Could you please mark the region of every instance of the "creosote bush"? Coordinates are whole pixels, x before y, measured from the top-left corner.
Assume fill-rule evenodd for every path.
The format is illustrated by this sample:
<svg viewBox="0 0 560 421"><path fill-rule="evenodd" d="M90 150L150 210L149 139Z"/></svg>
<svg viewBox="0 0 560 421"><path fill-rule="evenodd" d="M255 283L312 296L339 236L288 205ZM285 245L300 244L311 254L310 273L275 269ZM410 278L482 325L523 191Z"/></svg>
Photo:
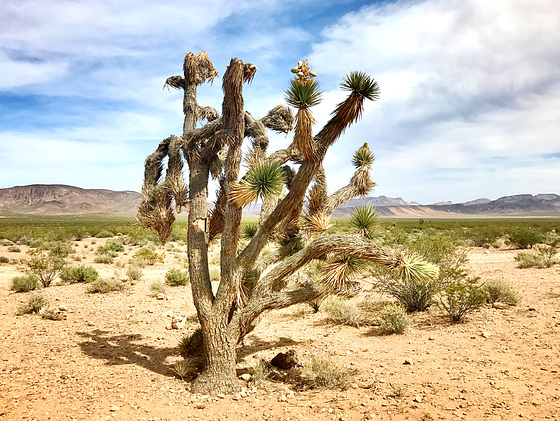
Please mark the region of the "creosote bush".
<svg viewBox="0 0 560 421"><path fill-rule="evenodd" d="M99 255L94 258L94 262L96 263L105 264L112 264L115 258L109 255Z"/></svg>
<svg viewBox="0 0 560 421"><path fill-rule="evenodd" d="M10 259L4 256L0 256L0 264L3 263L9 263Z"/></svg>
<svg viewBox="0 0 560 421"><path fill-rule="evenodd" d="M446 288L442 291L439 304L446 311L453 321L457 322L462 320L464 316L476 310L486 303L490 295L480 286L478 278L467 278L466 280L452 283L446 286Z"/></svg>
<svg viewBox="0 0 560 421"><path fill-rule="evenodd" d="M165 281L167 285L174 286L183 286L189 284L189 275L186 271L179 269L169 269L165 276Z"/></svg>
<svg viewBox="0 0 560 421"><path fill-rule="evenodd" d="M19 306L17 310L16 315L32 314L37 313L42 309L48 307L48 300L43 296L39 294L34 294L29 297L27 301Z"/></svg>
<svg viewBox="0 0 560 421"><path fill-rule="evenodd" d="M81 265L76 267L65 268L60 274L60 278L64 281L71 283L78 282L85 282L87 283L95 281L99 275L97 271L92 266Z"/></svg>
<svg viewBox="0 0 560 421"><path fill-rule="evenodd" d="M505 282L501 280L491 280L483 283L483 289L487 292L488 296L488 302L491 303L499 302L513 306L518 305L521 300L519 293L512 289L510 285Z"/></svg>
<svg viewBox="0 0 560 421"><path fill-rule="evenodd" d="M159 254L151 247L143 247L136 252L133 256L135 260L143 262L147 265L153 265L159 262L163 262L164 258L163 254Z"/></svg>
<svg viewBox="0 0 560 421"><path fill-rule="evenodd" d="M534 246L534 252L530 252L526 251L520 252L515 256L515 260L519 262L518 265L519 268L527 268L531 267L542 268L548 268L558 263L559 259L555 257L557 253L555 247L543 244L539 244Z"/></svg>
<svg viewBox="0 0 560 421"><path fill-rule="evenodd" d="M87 287L86 292L91 293L107 293L115 291L121 291L125 289L125 285L122 281L111 279L102 278L98 278L98 279L90 283Z"/></svg>
<svg viewBox="0 0 560 421"><path fill-rule="evenodd" d="M12 281L11 290L18 292L26 292L31 291L36 289L40 286L39 279L35 274L29 274L31 275L13 277Z"/></svg>
<svg viewBox="0 0 560 421"><path fill-rule="evenodd" d="M407 314L405 309L399 305L392 304L386 306L379 312L378 317L379 323L382 330L388 333L403 333L405 329L409 326L410 320Z"/></svg>
<svg viewBox="0 0 560 421"><path fill-rule="evenodd" d="M101 230L103 231L99 231L95 236L95 237L100 238L110 238L115 236L116 235L112 232L108 230Z"/></svg>
<svg viewBox="0 0 560 421"><path fill-rule="evenodd" d="M22 260L23 271L29 274L33 274L37 276L44 287L48 287L54 280L67 263L61 257L51 256L39 250L31 249L28 253L30 257L26 260Z"/></svg>
<svg viewBox="0 0 560 421"><path fill-rule="evenodd" d="M114 257L120 252L124 252L124 245L120 241L113 239L109 239L105 244L105 245L99 247L97 251L97 254L104 255L110 255Z"/></svg>
<svg viewBox="0 0 560 421"><path fill-rule="evenodd" d="M328 315L328 319L331 323L358 327L361 325L365 324L360 311L356 304L346 299L337 296L333 296L325 303L324 308Z"/></svg>

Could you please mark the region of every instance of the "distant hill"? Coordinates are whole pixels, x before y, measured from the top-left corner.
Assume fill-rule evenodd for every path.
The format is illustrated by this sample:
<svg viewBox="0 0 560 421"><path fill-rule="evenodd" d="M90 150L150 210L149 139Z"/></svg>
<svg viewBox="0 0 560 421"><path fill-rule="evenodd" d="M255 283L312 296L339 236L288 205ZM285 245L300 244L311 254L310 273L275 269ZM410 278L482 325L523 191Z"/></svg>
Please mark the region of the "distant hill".
<svg viewBox="0 0 560 421"><path fill-rule="evenodd" d="M495 216L552 216L560 217L560 196L556 194L518 194L520 195L506 196L493 200L484 198L456 204L445 202L429 205L421 205L415 202L407 202L400 197L394 198L383 196L375 197L355 198L335 210L332 216L341 217L350 215L355 208L369 203L376 208L380 216L400 218L429 218ZM103 189L83 189L78 187L63 185L44 185L39 184L0 189L0 215L13 214L60 215L105 213L134 214L141 199L141 194L133 191L115 191ZM256 204L245 207L245 214L254 215L260 213L260 205Z"/></svg>
<svg viewBox="0 0 560 421"><path fill-rule="evenodd" d="M133 191L115 191L103 189L83 189L78 187L63 185L49 185L35 184L37 185L19 186L10 188L0 189L0 214L27 214L50 215L106 213L115 213L134 214L141 199L141 194Z"/></svg>

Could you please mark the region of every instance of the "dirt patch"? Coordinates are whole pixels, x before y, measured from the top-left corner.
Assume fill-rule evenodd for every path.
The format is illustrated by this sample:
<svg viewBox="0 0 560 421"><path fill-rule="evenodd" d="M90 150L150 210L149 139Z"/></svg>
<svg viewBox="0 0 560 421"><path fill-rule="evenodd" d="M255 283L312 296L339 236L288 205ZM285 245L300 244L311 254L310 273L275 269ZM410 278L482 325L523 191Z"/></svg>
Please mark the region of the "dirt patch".
<svg viewBox="0 0 560 421"><path fill-rule="evenodd" d="M144 268L143 278L122 292L88 295L83 284L55 286L41 290L54 306L67 306L67 319L59 321L45 320L36 315L14 316L17 307L30 293L11 293L9 289L12 277L20 274L12 263L0 266L0 420L132 419L139 420L238 420L296 420L309 419L354 420L383 419L399 420L512 419L555 419L560 412L559 372L560 368L560 266L544 269L517 269L514 257L517 251L469 249L469 269L484 280L503 279L524 295L520 306L503 309L487 307L468 316L464 323L452 323L434 306L427 312L413 315L412 327L402 335L380 335L375 326L352 327L328 325L325 314L303 305L267 315L254 332L245 339L238 366L241 370L293 348L303 363L313 356L322 356L357 372L355 382L348 391L317 391L295 392L283 383L267 383L257 389L248 387L242 395L215 398L190 394L189 385L174 376L172 365L179 360L177 345L181 337L197 328L189 286L168 288L165 299L159 300L152 296L149 286L155 281L163 282L166 271L184 259L186 249L176 246L174 252L167 251L165 262ZM94 251L104 240L85 239L74 244L81 262L96 267L103 277L124 277L128 260L136 249L128 246L113 265L94 264ZM172 314L186 317L186 325L179 330L169 329ZM9 253L6 246L0 246L0 255L11 259L24 256L25 246L20 253Z"/></svg>

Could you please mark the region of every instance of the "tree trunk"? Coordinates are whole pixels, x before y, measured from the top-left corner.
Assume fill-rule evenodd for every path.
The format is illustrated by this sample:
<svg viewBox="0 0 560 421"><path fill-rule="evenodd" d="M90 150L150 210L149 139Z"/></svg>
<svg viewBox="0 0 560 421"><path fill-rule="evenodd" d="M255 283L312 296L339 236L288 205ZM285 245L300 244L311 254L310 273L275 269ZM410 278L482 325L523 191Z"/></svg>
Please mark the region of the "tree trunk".
<svg viewBox="0 0 560 421"><path fill-rule="evenodd" d="M236 368L236 349L237 341L232 338L233 335L225 322L218 322L214 320L210 320L202 325L202 329L204 340L205 362L203 371L192 383L191 392L211 395L222 394L233 394L240 391L241 387L237 379Z"/></svg>

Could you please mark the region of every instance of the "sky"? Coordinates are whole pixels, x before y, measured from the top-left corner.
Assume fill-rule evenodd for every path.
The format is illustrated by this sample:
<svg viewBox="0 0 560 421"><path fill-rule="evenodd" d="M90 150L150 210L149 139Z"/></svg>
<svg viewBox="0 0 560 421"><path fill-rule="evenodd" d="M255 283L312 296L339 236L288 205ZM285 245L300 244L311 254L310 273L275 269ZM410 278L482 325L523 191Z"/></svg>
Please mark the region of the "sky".
<svg viewBox="0 0 560 421"><path fill-rule="evenodd" d="M316 133L326 123L335 105L346 97L338 87L344 76L354 70L364 71L378 81L381 89L380 101L366 103L363 119L347 130L327 154L325 167L331 192L347 183L353 172L352 153L366 140L376 157L371 174L377 185L372 196L399 197L424 204L446 201L461 202L484 197L491 199L516 194L560 193L560 8L557 0L411 0L385 1L191 0L1 0L0 11L0 188L32 184L67 184L81 187L141 191L144 160L164 138L182 132L182 93L161 88L167 77L180 74L185 53L206 50L221 76L232 56L255 64L259 69L251 85L244 85L245 109L258 119L277 104L285 104L284 93L297 61L308 58L323 92L323 102L312 109L317 120ZM199 87L198 103L221 109L221 80ZM270 152L288 146L292 136L271 134Z"/></svg>

